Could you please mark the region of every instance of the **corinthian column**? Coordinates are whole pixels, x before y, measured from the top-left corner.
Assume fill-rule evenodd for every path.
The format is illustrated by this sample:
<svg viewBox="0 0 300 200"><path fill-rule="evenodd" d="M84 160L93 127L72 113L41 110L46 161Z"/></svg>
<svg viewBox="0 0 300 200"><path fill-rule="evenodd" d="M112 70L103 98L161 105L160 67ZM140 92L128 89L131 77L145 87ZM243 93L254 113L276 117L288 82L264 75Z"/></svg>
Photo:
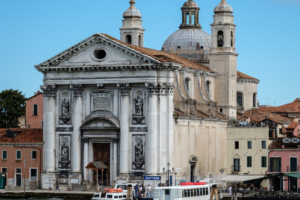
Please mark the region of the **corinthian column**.
<svg viewBox="0 0 300 200"><path fill-rule="evenodd" d="M80 172L81 170L81 132L80 127L82 123L83 113L82 114L83 106L82 98L83 90L82 85L70 85L71 89L73 89L74 93L74 119L73 127L72 144L72 166L73 172Z"/></svg>
<svg viewBox="0 0 300 200"><path fill-rule="evenodd" d="M119 83L118 86L120 90L121 98L121 103L120 124L120 174L128 174L129 172L129 124L130 105L129 102L129 93L131 89L131 88L128 83Z"/></svg>
<svg viewBox="0 0 300 200"><path fill-rule="evenodd" d="M169 163L173 164L173 113L174 111L173 98L174 100L173 95L174 83L166 83L165 92L167 96L166 99L167 107L166 112L167 110L166 121L166 127L167 135L166 133L167 139L166 138L167 143L167 159Z"/></svg>
<svg viewBox="0 0 300 200"><path fill-rule="evenodd" d="M87 165L90 163L88 162L89 156L88 151L89 147L88 149L89 145L89 138L87 137L83 137L82 140L84 144L84 152L83 161L84 159L83 163L84 163L83 165L84 169L83 168L84 175L84 179L87 183L88 179L88 175L87 170L84 170Z"/></svg>
<svg viewBox="0 0 300 200"><path fill-rule="evenodd" d="M158 84L156 83L146 83L145 85L148 90L148 96L149 100L148 107L148 124L147 145L147 159L146 166L147 174L152 175L157 174L157 122L157 95L159 92Z"/></svg>
<svg viewBox="0 0 300 200"><path fill-rule="evenodd" d="M43 163L44 165L44 169L48 172L54 172L55 170L55 157L56 153L55 152L56 137L55 130L55 123L56 99L56 95L57 89L56 91L55 85L48 85L44 86L41 86L42 91L43 89L44 97L44 121L43 133L45 145L44 148L44 154L45 158Z"/></svg>

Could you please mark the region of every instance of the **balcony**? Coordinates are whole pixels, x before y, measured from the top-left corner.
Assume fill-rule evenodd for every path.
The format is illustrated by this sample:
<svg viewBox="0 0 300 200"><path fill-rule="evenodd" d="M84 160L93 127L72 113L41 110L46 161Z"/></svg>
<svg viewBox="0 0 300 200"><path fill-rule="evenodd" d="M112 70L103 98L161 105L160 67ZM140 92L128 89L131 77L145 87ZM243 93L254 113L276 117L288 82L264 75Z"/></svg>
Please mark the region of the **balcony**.
<svg viewBox="0 0 300 200"><path fill-rule="evenodd" d="M282 171L281 166L269 166L269 172L272 173L281 173Z"/></svg>
<svg viewBox="0 0 300 200"><path fill-rule="evenodd" d="M283 145L288 146L295 146L300 145L300 138L294 137L285 137L287 138L283 138L282 143L283 141Z"/></svg>
<svg viewBox="0 0 300 200"><path fill-rule="evenodd" d="M287 172L299 172L300 170L300 166L287 166Z"/></svg>
<svg viewBox="0 0 300 200"><path fill-rule="evenodd" d="M231 168L232 173L235 174L239 174L240 171L241 173L241 165L232 165Z"/></svg>

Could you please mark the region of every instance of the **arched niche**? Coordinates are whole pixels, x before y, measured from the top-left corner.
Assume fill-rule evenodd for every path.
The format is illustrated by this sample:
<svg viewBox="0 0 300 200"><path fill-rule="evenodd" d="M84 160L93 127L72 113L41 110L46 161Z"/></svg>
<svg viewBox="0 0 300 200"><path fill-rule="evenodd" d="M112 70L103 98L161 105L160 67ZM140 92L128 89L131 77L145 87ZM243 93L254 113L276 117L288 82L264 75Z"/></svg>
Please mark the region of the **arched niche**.
<svg viewBox="0 0 300 200"><path fill-rule="evenodd" d="M60 118L59 116L60 124L70 124L71 122L71 93L69 91L65 90L60 94L59 105L60 105L59 108Z"/></svg>
<svg viewBox="0 0 300 200"><path fill-rule="evenodd" d="M133 136L132 149L133 149L132 154L132 158L133 164L132 166L133 170L144 170L145 168L145 136L143 135L139 135L134 137Z"/></svg>
<svg viewBox="0 0 300 200"><path fill-rule="evenodd" d="M192 155L192 157L191 155L189 159L190 167L190 181L193 182L196 180L196 165L198 161L198 158L196 156Z"/></svg>
<svg viewBox="0 0 300 200"><path fill-rule="evenodd" d="M145 103L144 92L141 90L137 90L134 92L133 109L133 124L145 124L145 118L144 107Z"/></svg>

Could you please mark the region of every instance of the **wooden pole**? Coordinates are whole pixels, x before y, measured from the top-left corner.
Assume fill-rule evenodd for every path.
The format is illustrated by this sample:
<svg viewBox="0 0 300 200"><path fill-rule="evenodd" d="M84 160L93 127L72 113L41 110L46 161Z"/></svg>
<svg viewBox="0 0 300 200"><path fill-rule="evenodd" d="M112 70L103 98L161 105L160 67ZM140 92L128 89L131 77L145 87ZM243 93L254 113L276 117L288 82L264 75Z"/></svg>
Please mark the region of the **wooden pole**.
<svg viewBox="0 0 300 200"><path fill-rule="evenodd" d="M96 186L97 188L97 192L99 192L99 188L98 175L98 169L96 169L96 179L97 183Z"/></svg>
<svg viewBox="0 0 300 200"><path fill-rule="evenodd" d="M102 173L102 187L103 185L103 173L104 169L101 169Z"/></svg>

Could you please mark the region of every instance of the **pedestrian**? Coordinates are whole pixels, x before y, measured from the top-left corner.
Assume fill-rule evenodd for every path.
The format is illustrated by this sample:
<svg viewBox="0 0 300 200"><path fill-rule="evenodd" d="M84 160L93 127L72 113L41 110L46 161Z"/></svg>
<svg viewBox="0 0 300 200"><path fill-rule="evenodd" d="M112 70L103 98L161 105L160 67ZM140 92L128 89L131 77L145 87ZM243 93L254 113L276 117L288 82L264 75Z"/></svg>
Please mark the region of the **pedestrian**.
<svg viewBox="0 0 300 200"><path fill-rule="evenodd" d="M57 182L56 184L56 190L60 191L59 188L59 186Z"/></svg>
<svg viewBox="0 0 300 200"><path fill-rule="evenodd" d="M230 197L232 194L232 186L230 185L228 189Z"/></svg>
<svg viewBox="0 0 300 200"><path fill-rule="evenodd" d="M151 191L151 187L149 183L147 188L148 192L150 192Z"/></svg>

